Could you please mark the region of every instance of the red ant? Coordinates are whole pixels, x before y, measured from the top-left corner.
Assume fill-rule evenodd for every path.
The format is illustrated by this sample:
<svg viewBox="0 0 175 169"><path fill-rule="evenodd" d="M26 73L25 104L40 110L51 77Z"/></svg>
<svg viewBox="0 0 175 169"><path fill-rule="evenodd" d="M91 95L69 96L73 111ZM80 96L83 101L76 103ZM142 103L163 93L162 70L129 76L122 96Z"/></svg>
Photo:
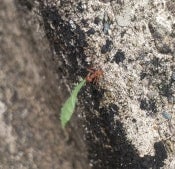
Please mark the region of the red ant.
<svg viewBox="0 0 175 169"><path fill-rule="evenodd" d="M87 76L86 77L86 81L89 82L97 83L99 80L100 76L103 76L103 72L100 68L100 70L96 70L91 68L86 70L90 71L89 72Z"/></svg>

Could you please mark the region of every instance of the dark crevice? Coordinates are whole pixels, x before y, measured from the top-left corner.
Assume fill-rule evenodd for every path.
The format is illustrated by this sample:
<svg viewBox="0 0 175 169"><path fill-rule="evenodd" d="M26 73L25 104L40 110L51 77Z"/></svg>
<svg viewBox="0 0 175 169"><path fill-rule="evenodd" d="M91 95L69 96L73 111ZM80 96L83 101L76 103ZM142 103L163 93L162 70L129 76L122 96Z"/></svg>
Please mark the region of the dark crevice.
<svg viewBox="0 0 175 169"><path fill-rule="evenodd" d="M75 80L78 74L79 76L83 75L81 74L85 72L85 67L87 67L87 64L85 60L86 59L86 55L84 53L84 47L87 47L88 45L86 41L85 34L85 32L80 29L80 26L75 23L74 23L76 26L75 30L68 21L64 21L59 13L59 11L54 6L50 7L51 6L44 6L41 2L41 14L43 18L46 35L50 43L51 48L55 51L57 56L56 60L62 60L62 62L64 69L68 71L71 75L70 80L76 81Z"/></svg>

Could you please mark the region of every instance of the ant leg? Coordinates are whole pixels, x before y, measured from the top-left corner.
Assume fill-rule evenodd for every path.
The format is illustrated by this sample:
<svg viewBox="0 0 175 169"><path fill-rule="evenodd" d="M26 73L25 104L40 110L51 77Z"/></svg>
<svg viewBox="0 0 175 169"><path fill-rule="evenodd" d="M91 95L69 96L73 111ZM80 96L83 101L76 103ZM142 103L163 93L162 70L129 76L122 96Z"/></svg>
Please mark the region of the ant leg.
<svg viewBox="0 0 175 169"><path fill-rule="evenodd" d="M86 81L90 82L90 77L91 73L89 72L86 77L86 79L85 77Z"/></svg>
<svg viewBox="0 0 175 169"><path fill-rule="evenodd" d="M87 71L91 73L94 73L95 69L91 68L87 68Z"/></svg>
<svg viewBox="0 0 175 169"><path fill-rule="evenodd" d="M93 83L96 85L98 84L99 80L99 78L97 77L95 78Z"/></svg>

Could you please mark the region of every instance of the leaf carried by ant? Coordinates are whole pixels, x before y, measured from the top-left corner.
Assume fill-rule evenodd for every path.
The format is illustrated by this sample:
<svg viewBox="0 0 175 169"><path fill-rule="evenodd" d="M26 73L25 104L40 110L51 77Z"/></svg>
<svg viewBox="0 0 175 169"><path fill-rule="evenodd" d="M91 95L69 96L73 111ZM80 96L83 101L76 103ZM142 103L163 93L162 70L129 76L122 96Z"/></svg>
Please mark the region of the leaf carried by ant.
<svg viewBox="0 0 175 169"><path fill-rule="evenodd" d="M85 85L86 81L85 79L81 81L80 82L76 87L75 87L70 96L66 101L61 109L61 117L60 115L61 124L62 128L65 128L66 124L69 122L74 111L77 100L77 96L81 88Z"/></svg>

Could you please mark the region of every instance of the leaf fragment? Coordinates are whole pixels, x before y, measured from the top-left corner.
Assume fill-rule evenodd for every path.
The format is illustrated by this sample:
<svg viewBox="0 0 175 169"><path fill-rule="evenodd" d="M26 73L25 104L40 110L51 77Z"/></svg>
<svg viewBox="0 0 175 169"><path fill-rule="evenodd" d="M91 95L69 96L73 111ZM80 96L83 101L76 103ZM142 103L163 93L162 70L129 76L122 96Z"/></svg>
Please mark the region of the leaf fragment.
<svg viewBox="0 0 175 169"><path fill-rule="evenodd" d="M86 81L85 79L81 81L80 82L76 87L75 87L70 96L66 101L61 109L61 117L60 115L61 124L62 128L65 128L66 124L69 122L74 111L77 100L77 96L81 88L85 85Z"/></svg>

